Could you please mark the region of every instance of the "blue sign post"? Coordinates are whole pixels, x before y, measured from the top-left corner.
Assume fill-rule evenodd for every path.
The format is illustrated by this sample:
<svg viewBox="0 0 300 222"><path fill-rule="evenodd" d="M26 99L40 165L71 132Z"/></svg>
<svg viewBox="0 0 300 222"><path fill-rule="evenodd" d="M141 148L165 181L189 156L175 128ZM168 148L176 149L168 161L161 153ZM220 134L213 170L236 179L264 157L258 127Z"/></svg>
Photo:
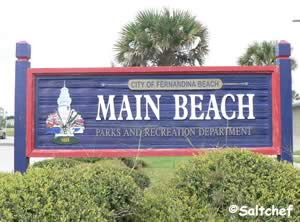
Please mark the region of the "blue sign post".
<svg viewBox="0 0 300 222"><path fill-rule="evenodd" d="M280 41L276 48L276 62L279 66L280 72L280 92L281 114L281 152L280 159L285 160L292 163L293 161L293 122L292 118L293 114L292 109L292 85L291 66L291 62L290 58L291 52L291 47L289 43L284 41Z"/></svg>
<svg viewBox="0 0 300 222"><path fill-rule="evenodd" d="M16 45L16 59L17 57L15 68L15 125L14 148L14 170L24 173L27 168L29 163L29 159L26 155L26 95L26 77L28 68L30 68L31 46L25 42L17 42Z"/></svg>

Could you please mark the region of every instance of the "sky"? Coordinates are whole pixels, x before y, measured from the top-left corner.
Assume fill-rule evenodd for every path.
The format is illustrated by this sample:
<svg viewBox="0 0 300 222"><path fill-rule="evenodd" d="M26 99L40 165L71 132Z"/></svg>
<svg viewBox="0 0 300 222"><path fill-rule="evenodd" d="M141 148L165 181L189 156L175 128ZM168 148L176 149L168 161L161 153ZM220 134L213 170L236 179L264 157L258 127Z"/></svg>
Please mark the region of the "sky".
<svg viewBox="0 0 300 222"><path fill-rule="evenodd" d="M15 43L19 41L27 41L32 47L31 66L35 68L78 67L110 67L114 59L113 45L118 39L122 27L133 20L138 11L146 9L160 9L164 7L187 10L209 29L209 50L204 66L230 66L237 65L237 59L246 49L248 45L254 41L273 40L285 40L291 43L293 49L292 56L300 65L300 23L293 23L292 19L300 19L300 0L253 0L249 1L233 0L148 0L133 0L121 1L111 0L107 1L85 0L44 0L40 1L30 0L14 0L6 1L2 0L0 6L0 107L4 107L10 115L14 112ZM293 72L293 88L300 93L300 67Z"/></svg>

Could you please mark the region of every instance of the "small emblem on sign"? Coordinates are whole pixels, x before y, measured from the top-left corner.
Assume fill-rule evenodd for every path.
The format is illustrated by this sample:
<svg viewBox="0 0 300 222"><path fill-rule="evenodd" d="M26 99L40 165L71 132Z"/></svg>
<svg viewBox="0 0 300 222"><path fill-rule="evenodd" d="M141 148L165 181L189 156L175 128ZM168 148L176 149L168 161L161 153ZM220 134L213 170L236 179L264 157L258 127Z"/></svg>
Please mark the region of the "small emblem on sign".
<svg viewBox="0 0 300 222"><path fill-rule="evenodd" d="M57 103L58 107L56 112L49 114L46 121L47 133L55 135L51 142L62 145L67 144L75 144L80 143L80 140L73 135L76 134L82 134L85 128L84 125L84 121L80 114L73 109L71 107L72 100L70 96L69 90L66 85L64 81L64 86L61 88L59 98L57 99Z"/></svg>

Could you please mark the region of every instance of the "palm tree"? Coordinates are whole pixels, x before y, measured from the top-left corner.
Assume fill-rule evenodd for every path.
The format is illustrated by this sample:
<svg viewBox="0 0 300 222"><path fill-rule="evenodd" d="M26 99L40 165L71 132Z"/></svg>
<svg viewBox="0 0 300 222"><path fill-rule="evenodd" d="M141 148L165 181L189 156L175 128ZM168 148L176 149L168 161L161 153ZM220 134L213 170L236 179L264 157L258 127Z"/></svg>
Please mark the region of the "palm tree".
<svg viewBox="0 0 300 222"><path fill-rule="evenodd" d="M208 46L207 41L208 37L207 28L197 21L196 18L186 11L164 9L159 11L153 10L146 10L138 13L134 21L124 26L121 32L121 36L115 45L116 56L115 57L117 62L124 66L187 66L202 65L204 62L204 58L208 51Z"/></svg>
<svg viewBox="0 0 300 222"><path fill-rule="evenodd" d="M245 53L240 57L239 56L238 63L240 65L253 66L274 65L275 63L276 58L275 51L276 45L279 43L276 41L264 41L260 42L255 42L249 45ZM292 70L293 70L297 68L297 64L295 60L291 59L292 66Z"/></svg>
<svg viewBox="0 0 300 222"><path fill-rule="evenodd" d="M276 41L264 41L262 42L255 42L249 45L246 51L243 55L239 57L238 62L239 65L254 66L274 65L276 60L275 49L276 46L278 42ZM296 61L293 59L291 59L292 70L296 69L297 65ZM299 99L299 95L293 90L292 94L293 98L294 101Z"/></svg>

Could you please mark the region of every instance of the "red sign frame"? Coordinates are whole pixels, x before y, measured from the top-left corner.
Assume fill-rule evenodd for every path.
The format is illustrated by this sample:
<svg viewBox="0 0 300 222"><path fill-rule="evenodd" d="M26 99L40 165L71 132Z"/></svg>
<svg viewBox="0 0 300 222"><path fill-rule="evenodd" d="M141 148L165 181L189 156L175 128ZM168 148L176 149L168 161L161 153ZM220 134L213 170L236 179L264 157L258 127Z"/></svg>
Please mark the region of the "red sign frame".
<svg viewBox="0 0 300 222"><path fill-rule="evenodd" d="M243 73L248 75L262 73L270 74L272 79L272 141L272 147L257 147L253 148L245 147L239 149L245 149L264 154L273 155L280 155L281 151L281 137L280 88L279 67L275 66L269 66L259 67L255 66L251 67L243 66L233 66L231 67L144 67L112 68L32 68L27 70L27 90L26 113L26 130L27 134L26 145L26 156L29 157L119 157L142 156L189 156L209 150L216 150L220 148L193 148L147 149L100 149L78 149L74 150L68 149L37 149L35 143L35 100L36 96L35 87L35 79L39 76L60 76L64 75L71 76L79 76L84 74L93 75L128 75L132 74L139 75L153 75L168 74L172 75L181 74L235 74L233 73L239 74Z"/></svg>

